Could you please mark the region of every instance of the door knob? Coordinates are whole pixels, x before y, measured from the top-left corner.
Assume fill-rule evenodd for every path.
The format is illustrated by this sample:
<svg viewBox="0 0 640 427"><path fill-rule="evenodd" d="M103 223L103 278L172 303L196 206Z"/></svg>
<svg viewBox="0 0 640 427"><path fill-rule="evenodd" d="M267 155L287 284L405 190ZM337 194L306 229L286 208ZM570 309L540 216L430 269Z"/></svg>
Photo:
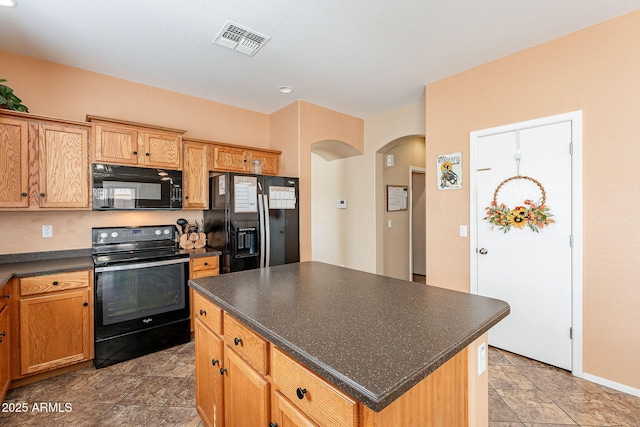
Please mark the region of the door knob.
<svg viewBox="0 0 640 427"><path fill-rule="evenodd" d="M489 251L485 248L481 248L480 250L479 248L479 253L482 255L486 255L488 252Z"/></svg>

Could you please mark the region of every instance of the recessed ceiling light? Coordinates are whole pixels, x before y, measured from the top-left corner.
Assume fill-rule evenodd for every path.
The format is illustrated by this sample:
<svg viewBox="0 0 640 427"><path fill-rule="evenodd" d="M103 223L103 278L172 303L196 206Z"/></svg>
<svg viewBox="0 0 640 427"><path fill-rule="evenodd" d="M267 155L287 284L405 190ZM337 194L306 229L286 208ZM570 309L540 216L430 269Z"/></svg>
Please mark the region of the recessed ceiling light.
<svg viewBox="0 0 640 427"><path fill-rule="evenodd" d="M17 1L15 0L0 0L0 6L8 7L12 8L17 6Z"/></svg>
<svg viewBox="0 0 640 427"><path fill-rule="evenodd" d="M281 86L277 88L280 93L287 94L292 93L294 89L290 86Z"/></svg>

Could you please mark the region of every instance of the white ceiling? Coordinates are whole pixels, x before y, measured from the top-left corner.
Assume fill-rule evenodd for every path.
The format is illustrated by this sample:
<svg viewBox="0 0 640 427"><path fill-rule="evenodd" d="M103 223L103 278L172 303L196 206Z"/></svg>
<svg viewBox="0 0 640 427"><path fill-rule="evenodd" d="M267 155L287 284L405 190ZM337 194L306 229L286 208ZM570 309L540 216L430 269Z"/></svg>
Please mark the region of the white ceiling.
<svg viewBox="0 0 640 427"><path fill-rule="evenodd" d="M640 8L640 0L235 0L19 0L17 9L0 8L0 49L269 114L299 99L362 118L367 118L424 99L424 85L448 76ZM227 19L272 38L255 56L251 57L212 43ZM276 88L282 85L294 86L294 93L281 95Z"/></svg>

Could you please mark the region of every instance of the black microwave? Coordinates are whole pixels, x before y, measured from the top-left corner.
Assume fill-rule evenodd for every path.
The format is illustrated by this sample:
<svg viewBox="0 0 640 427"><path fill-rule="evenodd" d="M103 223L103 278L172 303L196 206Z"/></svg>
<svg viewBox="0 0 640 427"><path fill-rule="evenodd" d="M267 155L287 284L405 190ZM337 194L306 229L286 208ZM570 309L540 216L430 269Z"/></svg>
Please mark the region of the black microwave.
<svg viewBox="0 0 640 427"><path fill-rule="evenodd" d="M182 208L182 171L103 164L93 164L92 172L93 180L93 210L135 210L139 209L156 210L176 210Z"/></svg>

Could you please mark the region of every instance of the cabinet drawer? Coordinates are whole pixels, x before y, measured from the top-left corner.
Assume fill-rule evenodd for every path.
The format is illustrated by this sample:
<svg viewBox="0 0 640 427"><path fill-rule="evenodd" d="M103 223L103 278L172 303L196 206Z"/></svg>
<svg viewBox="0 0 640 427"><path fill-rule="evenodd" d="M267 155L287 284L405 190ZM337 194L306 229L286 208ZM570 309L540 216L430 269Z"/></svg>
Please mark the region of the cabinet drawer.
<svg viewBox="0 0 640 427"><path fill-rule="evenodd" d="M222 310L204 297L195 290L192 303L193 305L193 311L194 319L199 319L212 331L218 335L222 335Z"/></svg>
<svg viewBox="0 0 640 427"><path fill-rule="evenodd" d="M224 338L226 345L232 348L259 372L263 375L267 375L268 342L242 324L226 312L224 314Z"/></svg>
<svg viewBox="0 0 640 427"><path fill-rule="evenodd" d="M218 256L212 256L208 257L203 257L193 258L190 260L191 266L191 279L218 275Z"/></svg>
<svg viewBox="0 0 640 427"><path fill-rule="evenodd" d="M90 280L89 276L90 271L80 271L64 273L60 273L30 277L20 279L20 291L22 296L46 293L48 292L72 289L84 288L89 286Z"/></svg>
<svg viewBox="0 0 640 427"><path fill-rule="evenodd" d="M341 392L301 365L286 355L280 350L274 347L271 356L271 376L274 387L305 414L319 425L342 427L357 426L358 420L357 402Z"/></svg>

